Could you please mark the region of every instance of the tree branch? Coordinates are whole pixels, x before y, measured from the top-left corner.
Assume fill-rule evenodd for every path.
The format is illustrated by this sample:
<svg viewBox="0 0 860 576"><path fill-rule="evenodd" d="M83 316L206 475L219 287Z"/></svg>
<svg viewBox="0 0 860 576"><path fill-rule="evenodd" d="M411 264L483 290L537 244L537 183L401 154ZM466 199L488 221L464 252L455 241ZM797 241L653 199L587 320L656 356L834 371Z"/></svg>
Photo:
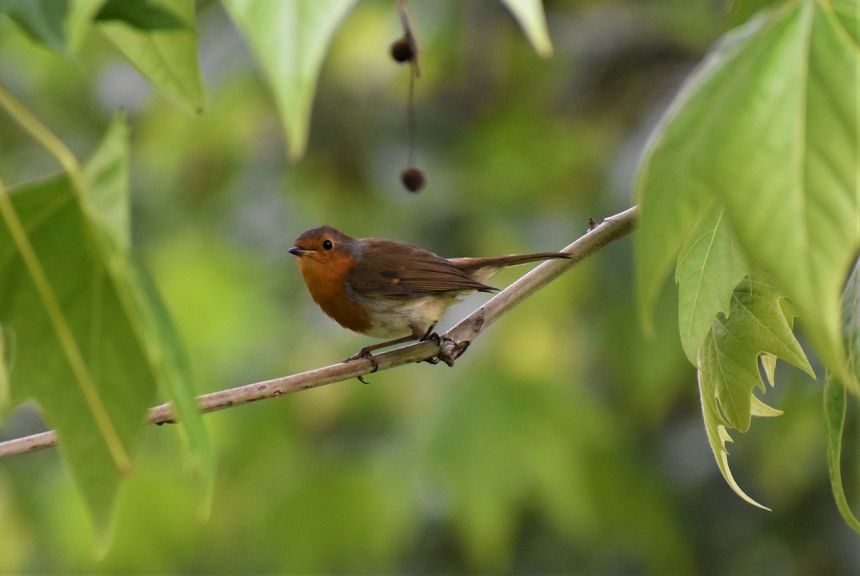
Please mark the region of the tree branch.
<svg viewBox="0 0 860 576"><path fill-rule="evenodd" d="M549 260L542 263L500 292L441 336L438 343L431 340L417 343L379 354L374 355L375 363L365 357L291 375L241 386L199 396L197 400L201 413L208 413L267 398L274 398L285 394L349 379L407 364L438 358L450 366L462 355L479 334L509 310L588 256L610 243L627 235L634 229L639 207L634 206L599 223L562 250L573 255L571 259ZM0 442L0 458L34 451L56 445L58 436L54 430ZM163 404L149 409L146 421L154 424L175 423L174 416L170 404Z"/></svg>

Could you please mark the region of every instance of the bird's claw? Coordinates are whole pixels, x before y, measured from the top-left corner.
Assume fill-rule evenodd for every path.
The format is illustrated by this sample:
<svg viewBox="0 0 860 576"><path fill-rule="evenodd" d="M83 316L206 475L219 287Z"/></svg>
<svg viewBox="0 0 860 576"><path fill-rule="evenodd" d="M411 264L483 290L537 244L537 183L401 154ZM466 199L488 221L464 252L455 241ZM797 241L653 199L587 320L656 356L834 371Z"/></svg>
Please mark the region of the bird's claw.
<svg viewBox="0 0 860 576"><path fill-rule="evenodd" d="M379 367L378 362L374 355L370 352L377 347L363 347L355 354L341 361L345 363L361 359L367 359L371 362L372 368L369 374L377 372ZM441 344L441 336L433 331L435 324L433 324L418 341L420 342L431 341L437 344ZM424 359L424 362L436 365L440 359L436 357ZM366 385L368 383L361 375L356 378Z"/></svg>
<svg viewBox="0 0 860 576"><path fill-rule="evenodd" d="M432 341L438 344L440 343L441 339L439 334L428 330L428 332L418 340L421 342L428 341Z"/></svg>
<svg viewBox="0 0 860 576"><path fill-rule="evenodd" d="M366 347L362 347L357 353L342 360L343 363L347 363L355 360L364 359L370 359L376 368L376 362L374 357L370 350Z"/></svg>
<svg viewBox="0 0 860 576"><path fill-rule="evenodd" d="M358 353L343 360L342 362L345 363L360 359L366 359L371 362L372 368L369 374L375 373L379 369L378 362L372 353L365 347L360 349ZM363 375L360 375L356 378L365 385L370 383L363 378Z"/></svg>
<svg viewBox="0 0 860 576"><path fill-rule="evenodd" d="M439 334L432 331L432 327L418 340L421 342L427 341L431 341L437 344L441 344L441 338ZM437 364L441 360L436 356L429 358L425 359L422 361L433 365Z"/></svg>

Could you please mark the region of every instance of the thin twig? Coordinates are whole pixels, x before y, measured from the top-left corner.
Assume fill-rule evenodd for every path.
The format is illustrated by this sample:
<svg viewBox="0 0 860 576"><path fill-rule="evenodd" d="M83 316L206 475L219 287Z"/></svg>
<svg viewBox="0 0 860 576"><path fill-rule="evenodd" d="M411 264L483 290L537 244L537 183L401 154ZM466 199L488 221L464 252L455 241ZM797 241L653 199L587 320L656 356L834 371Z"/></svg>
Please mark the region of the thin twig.
<svg viewBox="0 0 860 576"><path fill-rule="evenodd" d="M629 234L634 229L639 207L634 207L605 219L563 250L574 255L569 259L546 261L518 279L441 336L439 342L429 341L420 342L374 356L376 367L368 358L361 358L270 380L245 385L199 396L197 400L201 413L208 413L260 400L341 381L407 364L438 358L451 366L481 332L509 310L564 272L604 246ZM58 437L53 430L0 442L0 458L34 451L56 445ZM156 424L175 423L175 418L170 404L163 404L150 409L146 421Z"/></svg>
<svg viewBox="0 0 860 576"><path fill-rule="evenodd" d="M627 235L633 230L638 212L638 207L634 206L623 212L607 218L597 226L590 226L587 233L563 249L562 252L573 254L573 258L565 259L547 260L521 277L457 324L441 337L440 359L451 365L478 335L502 315L580 261L609 243Z"/></svg>

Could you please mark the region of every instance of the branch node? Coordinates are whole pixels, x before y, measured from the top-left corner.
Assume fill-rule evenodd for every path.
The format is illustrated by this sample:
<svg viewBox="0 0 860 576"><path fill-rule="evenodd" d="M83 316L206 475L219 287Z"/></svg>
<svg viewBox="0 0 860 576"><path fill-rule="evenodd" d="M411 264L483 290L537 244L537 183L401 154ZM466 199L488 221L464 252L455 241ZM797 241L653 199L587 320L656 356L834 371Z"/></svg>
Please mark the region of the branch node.
<svg viewBox="0 0 860 576"><path fill-rule="evenodd" d="M443 335L438 358L450 367L453 367L455 360L464 353L471 343L471 340L456 341Z"/></svg>

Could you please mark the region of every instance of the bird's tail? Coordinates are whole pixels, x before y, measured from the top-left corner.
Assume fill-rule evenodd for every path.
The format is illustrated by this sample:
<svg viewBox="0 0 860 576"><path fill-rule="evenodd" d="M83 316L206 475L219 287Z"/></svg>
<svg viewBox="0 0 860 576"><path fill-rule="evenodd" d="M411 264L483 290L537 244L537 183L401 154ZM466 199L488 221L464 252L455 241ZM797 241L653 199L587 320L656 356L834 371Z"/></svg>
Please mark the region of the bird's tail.
<svg viewBox="0 0 860 576"><path fill-rule="evenodd" d="M558 252L541 252L539 253L507 255L495 257L477 258L451 258L450 262L476 280L483 283L504 267L549 259L572 258L573 254Z"/></svg>

